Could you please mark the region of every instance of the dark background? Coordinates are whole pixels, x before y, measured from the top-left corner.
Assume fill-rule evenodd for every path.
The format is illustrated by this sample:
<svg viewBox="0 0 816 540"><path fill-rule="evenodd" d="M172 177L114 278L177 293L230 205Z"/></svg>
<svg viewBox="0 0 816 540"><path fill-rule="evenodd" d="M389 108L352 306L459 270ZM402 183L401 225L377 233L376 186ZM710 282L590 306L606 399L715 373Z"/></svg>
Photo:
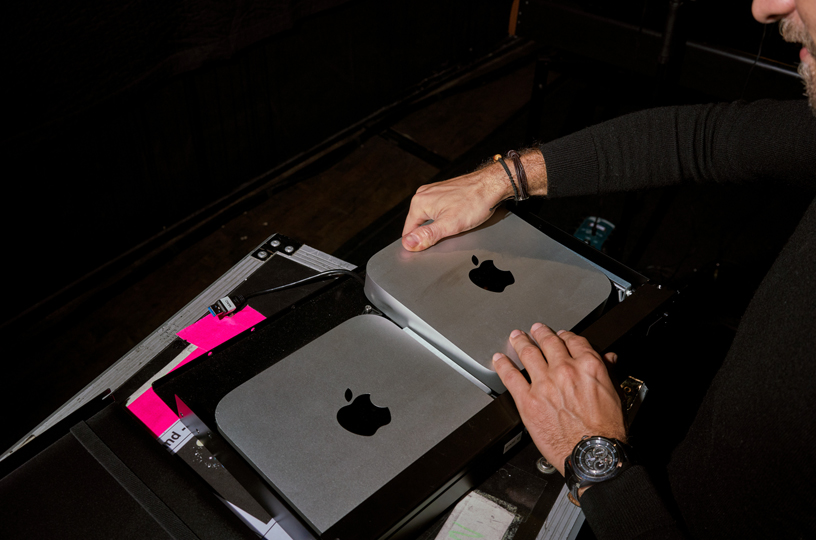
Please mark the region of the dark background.
<svg viewBox="0 0 816 540"><path fill-rule="evenodd" d="M254 205L241 198L260 186L281 190L308 177L280 174L324 153L334 142L365 127L385 109L407 103L454 71L461 73L496 50L527 40L554 57L579 85L569 117L544 138L560 135L626 112L658 104L801 96L801 84L793 74L799 46L783 43L774 25L767 29L760 62L754 66L764 28L751 18L749 0L685 1L671 60L662 66L657 59L669 5L668 0L529 0L449 0L171 1L160 3L138 0L122 5L90 1L25 3L4 8L7 25L3 63L6 97L0 150L6 179L4 248L7 274L0 328L7 352L2 361L5 410L18 410L2 438L4 451L73 393L139 341L90 344L70 337L80 321L93 315L95 307L125 291L200 238ZM99 355L95 369L66 377L65 357L48 341L59 334L74 356ZM625 261L654 280L678 281L685 273L647 258ZM175 312L159 297L147 295L124 309L152 311L151 330ZM703 199L715 215L734 199L723 189L688 195L686 205L699 208ZM732 327L762 270L753 267L738 299L728 297ZM183 280L192 282L188 300L209 283L191 267ZM690 247L676 239L665 240L665 249L698 254L696 236ZM584 216L597 210L597 201L568 210ZM772 236L772 246L782 241L795 216ZM622 203L606 202L615 222ZM686 226L683 214L672 221L675 231ZM507 37L511 19L517 20L516 37ZM763 260L773 259L774 249L763 245ZM624 260L633 251L631 245L615 254ZM473 168L486 153L461 166ZM307 193L298 204L313 205ZM713 265L723 255L706 255ZM96 327L112 324L102 316Z"/></svg>
<svg viewBox="0 0 816 540"><path fill-rule="evenodd" d="M6 61L9 98L3 128L2 155L15 189L5 217L16 233L6 236L7 253L14 254L16 283L6 298L15 307L0 314L4 323L81 279L60 305L89 286L88 277L157 235L177 235L179 223L202 212L212 211L217 200L399 98L407 89L452 62L487 51L506 35L510 2L397 2L312 0L304 2L173 1L162 4L137 0L124 7L102 2L50 2L18 5L7 21L14 20ZM50 269L51 249L60 260L60 272Z"/></svg>
<svg viewBox="0 0 816 540"><path fill-rule="evenodd" d="M329 0L248 2L186 0L161 3L138 1L120 7L103 2L44 2L15 4L3 19L10 22L4 61L7 98L0 147L10 190L6 205L6 251L13 259L14 286L6 292L7 307L0 316L4 324L74 283L59 305L92 286L93 273L113 264L148 240L181 233L185 221L212 209L217 200L400 98L409 88L444 68L485 53L506 36L512 0L468 2L464 0L391 2ZM763 27L751 19L748 1L686 1L681 25L688 39L753 55L757 51ZM662 32L668 1L586 0L558 3L653 32ZM582 21L567 23L550 15L545 22L581 39L588 53L604 54L619 36L598 33L581 37ZM796 46L783 43L772 27L763 54L786 62L796 59ZM562 45L539 21L525 19L523 4L518 32ZM647 72L656 68L654 56L635 68ZM60 272L50 271L54 256L60 259ZM635 56L622 52L620 60Z"/></svg>

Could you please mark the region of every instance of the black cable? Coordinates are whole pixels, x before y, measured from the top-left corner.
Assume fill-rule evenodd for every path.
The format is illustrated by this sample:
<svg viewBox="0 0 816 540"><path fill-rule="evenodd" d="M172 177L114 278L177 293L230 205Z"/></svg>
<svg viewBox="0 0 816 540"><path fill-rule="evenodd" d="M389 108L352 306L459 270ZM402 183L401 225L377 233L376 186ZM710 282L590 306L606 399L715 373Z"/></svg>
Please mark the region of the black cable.
<svg viewBox="0 0 816 540"><path fill-rule="evenodd" d="M761 55L768 24L763 25L763 30L757 55L753 63L752 64L748 74L742 88L739 99L743 99L746 90L751 76L756 66Z"/></svg>
<svg viewBox="0 0 816 540"><path fill-rule="evenodd" d="M241 310L247 305L247 300L251 298L304 285L334 277L346 275L354 278L362 284L364 284L363 278L356 273L347 270L337 269L333 269L293 282L268 289L253 292L246 295L238 295L226 296L222 298L215 303L208 307L209 313L219 318L232 314Z"/></svg>
<svg viewBox="0 0 816 540"><path fill-rule="evenodd" d="M325 271L301 280L264 290L254 292L243 296L245 300L262 295L274 292L288 289L314 282L321 281L333 277L343 275L347 275L357 279L360 283L364 284L363 279L356 273L347 270L337 269Z"/></svg>

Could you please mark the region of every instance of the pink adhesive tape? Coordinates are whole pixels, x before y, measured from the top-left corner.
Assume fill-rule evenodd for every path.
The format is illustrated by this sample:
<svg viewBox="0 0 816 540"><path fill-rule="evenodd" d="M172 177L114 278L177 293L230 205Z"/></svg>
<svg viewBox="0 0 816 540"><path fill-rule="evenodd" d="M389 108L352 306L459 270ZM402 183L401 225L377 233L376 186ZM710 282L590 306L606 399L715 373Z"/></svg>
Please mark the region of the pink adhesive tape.
<svg viewBox="0 0 816 540"><path fill-rule="evenodd" d="M230 317L218 319L209 315L177 333L178 336L188 342L196 345L197 349L190 354L176 366L174 370L202 355L218 345L253 327L265 319L263 315L249 306L245 306L242 310ZM178 416L158 397L151 387L129 405L128 409L146 425L157 437L163 434L172 424L178 420Z"/></svg>
<svg viewBox="0 0 816 540"><path fill-rule="evenodd" d="M177 333L177 335L186 341L195 345L204 351L208 351L264 320L264 316L249 306L245 306L242 310L231 316L220 319L209 315Z"/></svg>
<svg viewBox="0 0 816 540"><path fill-rule="evenodd" d="M150 388L138 398L129 405L128 409L158 437L164 433L170 426L178 420L178 416L157 396L152 388Z"/></svg>

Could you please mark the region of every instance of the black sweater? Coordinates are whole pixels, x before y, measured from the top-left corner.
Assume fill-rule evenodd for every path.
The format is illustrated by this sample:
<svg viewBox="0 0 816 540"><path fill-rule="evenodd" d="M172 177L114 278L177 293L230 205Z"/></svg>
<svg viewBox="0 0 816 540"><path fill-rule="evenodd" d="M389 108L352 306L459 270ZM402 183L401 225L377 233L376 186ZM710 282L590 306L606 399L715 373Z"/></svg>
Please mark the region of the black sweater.
<svg viewBox="0 0 816 540"><path fill-rule="evenodd" d="M711 385L686 438L672 455L668 473L672 494L682 522L678 525L655 490L644 467L635 466L613 481L593 487L582 496L582 508L597 538L680 538L684 529L699 538L754 537L768 538L793 537L816 538L816 202L812 202L761 284L742 319L729 353ZM816 194L816 121L805 101L763 102L665 108L632 114L595 126L541 147L547 166L550 197L580 195L671 185L687 181L744 183L759 182L770 191L777 182L803 186L810 195Z"/></svg>

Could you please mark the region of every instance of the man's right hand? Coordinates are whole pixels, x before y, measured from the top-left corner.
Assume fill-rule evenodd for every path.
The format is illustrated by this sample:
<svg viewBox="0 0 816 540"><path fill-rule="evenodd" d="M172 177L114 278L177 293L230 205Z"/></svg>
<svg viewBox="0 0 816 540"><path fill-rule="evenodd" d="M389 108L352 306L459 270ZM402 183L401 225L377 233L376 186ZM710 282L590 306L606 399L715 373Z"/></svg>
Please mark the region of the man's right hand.
<svg viewBox="0 0 816 540"><path fill-rule="evenodd" d="M586 339L571 332L562 330L556 333L545 325L538 323L532 326L529 335L516 329L511 333L510 340L530 379L529 383L508 357L498 352L492 357L496 371L513 398L523 422L540 452L563 476L565 460L582 437L599 435L625 441L626 435L621 401L611 380L606 365L615 363L617 356L612 352L602 356L594 350Z"/></svg>

